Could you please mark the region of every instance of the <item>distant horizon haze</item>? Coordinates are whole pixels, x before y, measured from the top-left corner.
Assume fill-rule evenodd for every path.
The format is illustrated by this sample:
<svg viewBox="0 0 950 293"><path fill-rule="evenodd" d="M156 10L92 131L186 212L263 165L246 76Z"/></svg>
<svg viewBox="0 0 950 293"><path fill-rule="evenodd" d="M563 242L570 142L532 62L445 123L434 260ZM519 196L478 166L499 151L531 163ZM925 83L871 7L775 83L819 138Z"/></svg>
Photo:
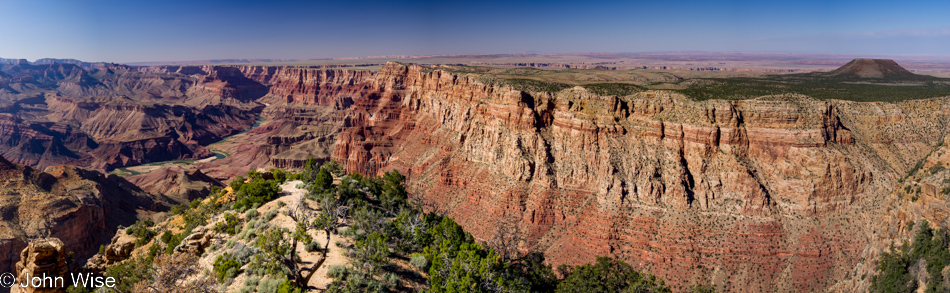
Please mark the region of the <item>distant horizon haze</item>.
<svg viewBox="0 0 950 293"><path fill-rule="evenodd" d="M950 2L932 1L797 1L790 3L751 1L679 1L675 3L648 1L600 1L577 3L562 1L487 1L456 3L436 1L203 1L197 2L176 0L147 2L106 0L89 3L41 0L31 1L0 0L0 10L7 12L0 20L4 38L0 43L0 57L34 60L44 58L75 59L84 61L126 63L226 59L311 59L398 55L492 54L618 52L740 52L759 53L836 54L856 56L950 56L950 19L943 14L950 9Z"/></svg>

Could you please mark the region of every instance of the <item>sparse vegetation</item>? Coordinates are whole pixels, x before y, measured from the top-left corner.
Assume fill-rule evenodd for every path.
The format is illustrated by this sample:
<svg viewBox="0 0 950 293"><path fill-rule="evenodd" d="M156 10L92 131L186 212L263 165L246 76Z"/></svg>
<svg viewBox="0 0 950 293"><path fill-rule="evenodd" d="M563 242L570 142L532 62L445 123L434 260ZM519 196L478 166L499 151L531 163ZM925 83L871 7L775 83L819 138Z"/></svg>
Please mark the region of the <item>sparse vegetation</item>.
<svg viewBox="0 0 950 293"><path fill-rule="evenodd" d="M142 246L146 244L152 240L156 234L151 228L155 224L152 220L148 219L138 221L126 229L126 234L136 237L136 246Z"/></svg>
<svg viewBox="0 0 950 293"><path fill-rule="evenodd" d="M585 88L599 95L604 96L624 96L631 95L638 92L643 91L645 88L637 85L624 83L597 83L595 84L587 84L583 86Z"/></svg>
<svg viewBox="0 0 950 293"><path fill-rule="evenodd" d="M557 92L572 87L572 85L563 83L544 81L532 79L514 78L508 79L501 79L499 83L513 87L512 89L529 92Z"/></svg>
<svg viewBox="0 0 950 293"><path fill-rule="evenodd" d="M605 257L599 257L595 263L581 266L573 269L568 277L562 282L558 284L556 292L560 293L565 292L670 292L670 289L664 285L664 282L651 275L643 274L636 271L628 264Z"/></svg>
<svg viewBox="0 0 950 293"><path fill-rule="evenodd" d="M943 269L950 266L950 249L948 245L950 238L947 229L939 229L935 230L931 228L928 221L922 221L919 225L916 235L910 244L906 243L898 248L894 248L889 252L883 253L877 268L879 273L872 278L870 292L911 292L917 290L919 285L917 281L919 274L928 274L929 278L926 284L925 292L945 292L950 289L944 281Z"/></svg>
<svg viewBox="0 0 950 293"><path fill-rule="evenodd" d="M177 230L170 230L165 223L158 239L146 255L110 268L111 274L130 279L124 288L131 288L138 283L154 287L159 285L155 271L159 263L151 261L157 256L166 261L171 257L191 253L174 249L194 230L209 227L216 232L233 236L222 245L212 244L204 253L215 259L206 273L188 271L193 275L207 275L215 287L229 285L239 274L246 276L238 292L297 292L305 288L314 274L325 262L331 249L340 250L349 260L348 265L332 265L327 272L333 280L326 292L407 291L413 286L422 286L430 292L453 292L460 287L472 292L506 291L515 292L553 292L561 288L590 289L578 283L561 282L539 253L521 253L518 248L524 244L518 230L505 230L487 243L479 243L450 218L424 213L411 202L402 183L406 178L395 170L378 177L365 177L359 174L343 174L339 165L332 163L319 165L311 159L301 174L284 174L288 179L301 178L309 194L298 203L269 205L279 207L260 213L256 210L278 196L277 175L248 172L247 179L235 180L230 186L235 189L233 202L221 201L225 191L216 191L208 201L197 200L174 208L173 216L180 218ZM624 271L624 277L639 276L636 285L651 284L646 289L664 289L662 281L631 271ZM127 229L130 234L154 238L153 222L143 221ZM294 225L291 229L270 222L280 214L286 215ZM309 263L301 260L302 251L318 254L318 259ZM330 248L331 234L344 234L350 239L338 239L336 247ZM594 274L600 271L581 268L573 271ZM607 259L612 265L630 267L617 260ZM206 288L209 284L206 279L200 285ZM579 274L574 279L587 278ZM568 272L566 280L573 280Z"/></svg>
<svg viewBox="0 0 950 293"><path fill-rule="evenodd" d="M678 91L696 100L719 99L749 99L761 96L792 93L806 95L820 100L829 99L837 99L857 101L898 101L946 96L950 95L950 83L942 80L922 81L907 83L897 80L873 80L873 82L852 82L826 77L818 73L811 74L775 75L762 78L734 78L698 79L697 85Z"/></svg>

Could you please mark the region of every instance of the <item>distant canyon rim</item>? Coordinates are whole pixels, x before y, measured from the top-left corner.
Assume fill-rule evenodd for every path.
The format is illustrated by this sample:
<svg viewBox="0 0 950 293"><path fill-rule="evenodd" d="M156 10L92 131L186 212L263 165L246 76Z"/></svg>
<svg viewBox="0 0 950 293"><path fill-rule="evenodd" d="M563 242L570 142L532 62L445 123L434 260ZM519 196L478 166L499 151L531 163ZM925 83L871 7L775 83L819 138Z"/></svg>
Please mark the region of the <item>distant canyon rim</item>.
<svg viewBox="0 0 950 293"><path fill-rule="evenodd" d="M490 238L500 225L516 225L530 240L530 249L543 252L551 264L582 264L604 255L620 258L682 290L694 283L710 283L734 292L811 291L825 290L849 292L866 290L879 254L909 237L909 223L923 219L946 226L950 195L941 193L950 172L920 173L935 166L950 166L950 98L945 94L922 99L862 102L783 93L738 100L691 98L678 89L705 77L737 77L736 72L608 68L611 61L587 62L593 56L582 56L585 64L569 71L540 70L521 63L560 64L556 62L465 61L485 66L429 66L396 62L358 63L373 70L257 65L138 65L9 62L0 67L0 171L4 180L2 243L19 252L40 228L33 224L50 211L55 223L51 232L83 255L93 254L97 244L112 238L96 228L113 227L162 203L182 202L206 195L209 189L250 170L276 168L300 169L308 158L343 162L347 171L375 175L394 169L407 176L410 196L431 211L449 215L481 241ZM919 76L890 61L863 59L821 71L850 83ZM103 172L151 162L181 162L124 178L61 165L73 165ZM74 203L50 199L66 189L80 199ZM919 200L910 201L906 185L918 189ZM768 70L750 66L750 76L764 76ZM616 83L636 86L618 88L594 85ZM204 162L217 151L228 156ZM14 258L0 258L0 265L12 265Z"/></svg>

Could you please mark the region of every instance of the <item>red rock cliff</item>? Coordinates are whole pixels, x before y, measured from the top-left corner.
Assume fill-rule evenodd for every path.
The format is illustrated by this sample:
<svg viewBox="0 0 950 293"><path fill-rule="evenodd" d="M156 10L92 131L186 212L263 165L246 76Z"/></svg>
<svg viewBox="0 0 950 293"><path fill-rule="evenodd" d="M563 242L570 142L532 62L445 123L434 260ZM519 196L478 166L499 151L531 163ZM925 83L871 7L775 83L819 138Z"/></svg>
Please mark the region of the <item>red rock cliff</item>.
<svg viewBox="0 0 950 293"><path fill-rule="evenodd" d="M348 170L372 174L395 168L408 176L413 195L434 209L443 209L480 240L490 238L502 215L513 216L553 264L581 264L601 255L613 255L660 276L681 290L694 283L712 283L728 291L809 291L821 289L848 274L869 240L876 200L886 193L910 162L921 158L947 128L933 128L933 120L946 125L946 114L914 111L910 109L946 106L946 98L896 104L819 101L799 96L782 96L743 101L693 101L673 92L649 91L626 97L602 97L577 87L556 93L528 93L501 86L484 84L472 76L392 63L386 65L342 120L346 128L337 138L331 157L346 164ZM887 112L898 112L900 122L876 127L864 122Z"/></svg>
<svg viewBox="0 0 950 293"><path fill-rule="evenodd" d="M161 203L157 198L147 194L123 179L115 175L104 175L100 173L75 167L63 166L49 167L43 172L21 165L14 164L0 157L0 212L3 216L0 220L0 250L11 253L0 254L0 270L12 272L18 257L16 252L22 250L31 239L54 237L61 239L65 249L75 253L78 260L96 253L99 245L110 239L119 225L129 226L136 221L139 211L156 209Z"/></svg>
<svg viewBox="0 0 950 293"><path fill-rule="evenodd" d="M230 153L240 153L244 155L216 161L202 167L211 174L223 178L229 178L250 170L263 167L290 168L301 168L306 160L311 157L324 161L329 159L336 137L344 125L343 117L356 99L360 99L365 92L374 91L378 86L375 81L376 71L312 69L283 67L240 66L236 68L249 78L268 86L269 90L259 101L268 104L261 115L268 121L246 135L245 139L222 143L217 146ZM240 166L237 170L233 166Z"/></svg>

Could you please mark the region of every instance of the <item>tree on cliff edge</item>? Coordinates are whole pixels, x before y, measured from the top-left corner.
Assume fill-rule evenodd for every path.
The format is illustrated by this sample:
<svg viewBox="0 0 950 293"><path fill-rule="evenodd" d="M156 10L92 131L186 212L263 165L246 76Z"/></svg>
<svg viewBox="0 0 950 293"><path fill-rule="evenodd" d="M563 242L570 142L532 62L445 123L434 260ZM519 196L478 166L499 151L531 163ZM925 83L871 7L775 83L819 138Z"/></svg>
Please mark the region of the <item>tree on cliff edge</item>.
<svg viewBox="0 0 950 293"><path fill-rule="evenodd" d="M607 257L598 257L596 262L574 268L572 272L557 286L556 293L587 292L671 292L670 288L664 285L664 281L651 275L638 272L627 263Z"/></svg>
<svg viewBox="0 0 950 293"><path fill-rule="evenodd" d="M288 273L288 279L292 279L298 288L307 288L309 282L317 270L326 262L330 241L330 234L335 232L341 224L339 220L346 212L346 207L339 205L335 197L325 197L321 205L320 213L314 213L303 199L286 214L296 223L294 232L279 228L273 228L266 231L258 238L257 245L268 259L285 267ZM297 251L298 243L307 243L313 240L313 236L309 232L313 230L323 230L326 236L325 245L321 252L321 258L309 267L302 263Z"/></svg>

